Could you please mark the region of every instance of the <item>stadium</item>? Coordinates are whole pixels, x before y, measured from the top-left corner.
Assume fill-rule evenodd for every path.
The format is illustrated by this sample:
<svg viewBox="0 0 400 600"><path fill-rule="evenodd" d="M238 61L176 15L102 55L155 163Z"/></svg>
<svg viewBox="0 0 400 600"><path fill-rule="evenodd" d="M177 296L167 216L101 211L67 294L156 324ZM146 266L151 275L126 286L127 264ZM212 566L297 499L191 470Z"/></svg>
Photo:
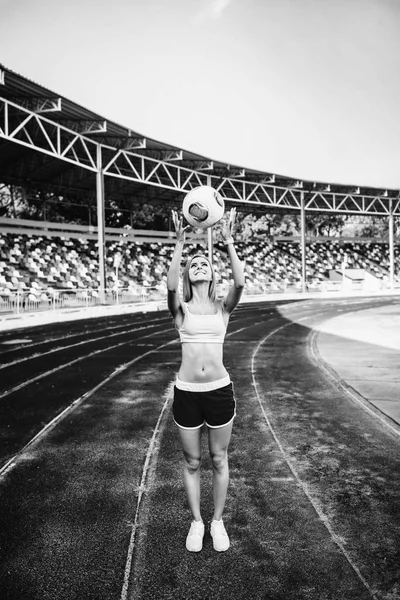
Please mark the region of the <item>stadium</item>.
<svg viewBox="0 0 400 600"><path fill-rule="evenodd" d="M0 539L2 599L220 598L329 599L400 598L399 575L400 521L396 507L399 497L400 426L398 360L400 221L400 191L294 179L288 175L252 170L217 161L147 137L107 119L0 65L0 269L1 435L0 492L4 523ZM233 541L231 553L214 562L211 546L206 546L202 558L189 556L178 545L165 553L165 538L181 539L185 514L171 411L172 387L178 363L178 342L166 305L166 275L176 241L169 213L180 209L184 195L198 185L210 185L223 196L227 210L235 206L240 216L237 248L247 276L243 299L228 328L226 361L237 379L236 390L241 402L231 458L231 497L226 510ZM218 292L222 297L231 281L217 227L188 233L187 253L207 252L217 274ZM364 218L368 225L359 236L350 233ZM220 584L225 572L231 572L229 583ZM212 468L205 458L204 471Z"/></svg>

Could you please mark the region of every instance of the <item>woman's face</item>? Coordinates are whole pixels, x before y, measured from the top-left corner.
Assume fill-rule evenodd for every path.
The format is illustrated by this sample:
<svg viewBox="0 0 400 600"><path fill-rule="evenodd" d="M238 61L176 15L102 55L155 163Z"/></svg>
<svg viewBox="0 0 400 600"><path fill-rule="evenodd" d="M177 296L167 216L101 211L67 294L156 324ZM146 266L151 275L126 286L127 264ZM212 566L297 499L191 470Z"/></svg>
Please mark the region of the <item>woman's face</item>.
<svg viewBox="0 0 400 600"><path fill-rule="evenodd" d="M190 264L189 271L189 278L191 283L194 283L202 281L212 281L213 276L211 266L207 258L202 256L195 256L192 260Z"/></svg>

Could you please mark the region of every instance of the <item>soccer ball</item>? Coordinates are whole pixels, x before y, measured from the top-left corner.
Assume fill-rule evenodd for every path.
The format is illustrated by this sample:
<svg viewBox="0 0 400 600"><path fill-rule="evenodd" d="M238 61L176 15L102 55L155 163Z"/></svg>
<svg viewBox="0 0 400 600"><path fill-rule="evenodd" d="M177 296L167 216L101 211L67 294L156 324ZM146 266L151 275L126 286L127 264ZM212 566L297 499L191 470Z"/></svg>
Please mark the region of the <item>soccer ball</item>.
<svg viewBox="0 0 400 600"><path fill-rule="evenodd" d="M217 190L209 186L204 185L193 188L185 197L183 203L183 213L185 218L192 227L206 229L216 224L223 216L225 208L224 200Z"/></svg>

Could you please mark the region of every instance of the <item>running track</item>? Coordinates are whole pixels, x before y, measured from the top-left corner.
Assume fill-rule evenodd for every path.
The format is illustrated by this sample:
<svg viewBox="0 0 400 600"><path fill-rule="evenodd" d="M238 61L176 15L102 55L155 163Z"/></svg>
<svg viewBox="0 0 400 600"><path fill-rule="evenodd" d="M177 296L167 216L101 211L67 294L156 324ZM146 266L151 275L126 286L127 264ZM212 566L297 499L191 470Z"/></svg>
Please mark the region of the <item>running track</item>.
<svg viewBox="0 0 400 600"><path fill-rule="evenodd" d="M190 520L180 477L179 448L170 412L172 385L179 363L179 343L167 312L127 315L29 328L0 335L0 501L2 521L0 536L0 599L48 600L206 599L361 600L369 598L392 600L400 599L400 468L400 437L349 397L322 369L312 345L316 326L337 315L396 303L395 298L243 304L235 311L229 326L224 359L235 385L238 410L230 451L231 484L224 518L233 544L227 553L215 554L208 535L201 553L193 555L185 551L184 542ZM203 518L208 522L212 513L210 463L204 441L203 488Z"/></svg>

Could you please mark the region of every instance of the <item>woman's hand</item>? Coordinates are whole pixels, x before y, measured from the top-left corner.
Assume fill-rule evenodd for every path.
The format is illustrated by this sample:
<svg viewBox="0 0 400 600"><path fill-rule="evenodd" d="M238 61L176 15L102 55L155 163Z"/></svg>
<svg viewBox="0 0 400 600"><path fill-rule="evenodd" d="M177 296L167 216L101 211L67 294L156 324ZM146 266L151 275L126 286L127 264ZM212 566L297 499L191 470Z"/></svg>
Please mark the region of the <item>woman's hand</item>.
<svg viewBox="0 0 400 600"><path fill-rule="evenodd" d="M172 211L172 218L176 234L177 243L178 242L184 242L185 240L185 233L189 226L183 227L183 216L179 217L177 212L173 210Z"/></svg>
<svg viewBox="0 0 400 600"><path fill-rule="evenodd" d="M223 222L221 232L224 244L233 243L234 241L233 235L234 233L235 227L236 211L235 207L230 210L229 214L229 218Z"/></svg>

